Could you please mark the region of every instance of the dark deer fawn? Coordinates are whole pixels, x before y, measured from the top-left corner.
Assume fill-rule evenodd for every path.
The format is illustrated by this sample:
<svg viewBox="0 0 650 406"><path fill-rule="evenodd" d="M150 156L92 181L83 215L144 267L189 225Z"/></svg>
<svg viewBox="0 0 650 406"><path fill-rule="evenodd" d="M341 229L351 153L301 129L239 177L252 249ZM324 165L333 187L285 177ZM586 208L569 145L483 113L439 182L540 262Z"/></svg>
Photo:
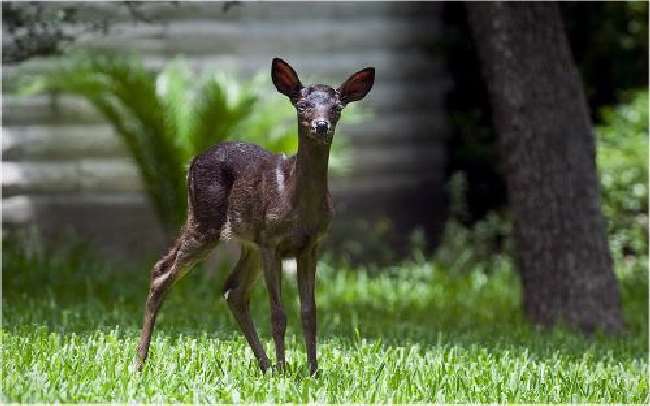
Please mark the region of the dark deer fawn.
<svg viewBox="0 0 650 406"><path fill-rule="evenodd" d="M272 80L278 91L288 97L297 111L299 140L297 156L289 157L268 152L256 145L237 142L222 143L207 150L192 161L188 174L188 214L186 223L172 248L153 268L136 362L137 370L141 369L147 356L156 315L168 289L221 240L234 240L241 243L241 258L225 283L224 294L229 307L253 351L263 372L269 368L270 362L261 344L249 311L251 288L262 269L271 302L272 334L275 344L278 367L284 366L286 317L281 300L281 258L296 257L297 273L302 322L310 371L313 375L317 370L316 350L315 277L318 245L328 228L333 211L327 184L328 158L331 144L341 110L350 102L361 100L370 90L374 82L374 68L366 68L354 74L337 89L324 85L303 86L293 68L277 57L272 61Z"/></svg>

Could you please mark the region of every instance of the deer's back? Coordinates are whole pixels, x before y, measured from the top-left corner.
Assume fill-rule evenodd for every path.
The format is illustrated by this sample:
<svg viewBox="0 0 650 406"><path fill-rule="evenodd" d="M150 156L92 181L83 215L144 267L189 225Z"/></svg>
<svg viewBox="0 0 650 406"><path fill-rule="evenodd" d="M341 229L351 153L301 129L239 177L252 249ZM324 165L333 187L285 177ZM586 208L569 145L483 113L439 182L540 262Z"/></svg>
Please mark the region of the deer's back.
<svg viewBox="0 0 650 406"><path fill-rule="evenodd" d="M231 239L235 234L255 240L255 231L263 227L266 215L272 202L277 186L274 182L269 182L269 177L276 178L279 169L283 174L288 171L292 160L265 150L257 145L240 142L226 142L214 146L197 156L192 162L188 173L189 201L194 221L207 231L220 234L222 239Z"/></svg>

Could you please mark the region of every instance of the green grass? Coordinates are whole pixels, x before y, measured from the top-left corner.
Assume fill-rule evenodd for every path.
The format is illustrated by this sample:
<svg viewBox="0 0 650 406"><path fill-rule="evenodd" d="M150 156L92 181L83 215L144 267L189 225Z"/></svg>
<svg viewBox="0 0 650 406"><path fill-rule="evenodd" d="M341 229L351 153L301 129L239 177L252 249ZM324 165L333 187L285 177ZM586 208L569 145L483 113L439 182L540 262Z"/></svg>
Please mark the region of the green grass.
<svg viewBox="0 0 650 406"><path fill-rule="evenodd" d="M583 337L560 329L540 331L524 322L520 310L518 281L506 260L487 276L479 271L451 276L431 261L412 261L378 274L358 269L335 269L326 262L320 263L318 287L320 377L309 377L297 312L297 298L294 278L287 274L284 280L284 297L289 319L287 339L288 368L282 373L260 374L252 354L227 310L221 292L225 270L212 277L199 268L174 288L160 313L148 362L141 375L128 370L135 352L147 284L148 269L133 266L116 269L73 250L56 256L28 256L6 245L3 264L2 401L37 402L147 401L152 402L235 402L239 401L312 402L648 402L648 292L647 273L621 279L627 330L621 337ZM254 316L269 355L273 357L267 299L260 282L253 299Z"/></svg>

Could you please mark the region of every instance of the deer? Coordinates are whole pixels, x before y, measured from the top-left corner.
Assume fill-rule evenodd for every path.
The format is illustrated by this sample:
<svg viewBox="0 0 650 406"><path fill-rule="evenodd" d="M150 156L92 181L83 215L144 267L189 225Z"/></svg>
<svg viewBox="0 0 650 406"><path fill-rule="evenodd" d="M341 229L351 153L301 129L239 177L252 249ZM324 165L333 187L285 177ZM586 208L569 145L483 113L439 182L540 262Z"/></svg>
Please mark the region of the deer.
<svg viewBox="0 0 650 406"><path fill-rule="evenodd" d="M281 58L273 58L271 66L271 77L276 89L287 97L297 112L298 138L297 153L291 157L266 151L258 145L232 141L214 145L195 157L190 163L187 176L188 200L187 218L171 248L152 268L143 324L134 366L140 372L146 360L157 314L168 290L221 241L235 241L241 248L240 258L224 284L223 293L229 309L250 346L262 373L272 367L261 343L250 313L251 288L262 273L270 301L272 337L275 345L276 367L281 370L285 365L285 335L287 320L281 297L282 259L295 257L301 321L310 374L317 375L315 277L319 248L335 212L328 188L328 161L335 130L342 111L349 103L362 100L374 85L375 69L369 66L353 74L336 89L322 83L303 87L295 70Z"/></svg>

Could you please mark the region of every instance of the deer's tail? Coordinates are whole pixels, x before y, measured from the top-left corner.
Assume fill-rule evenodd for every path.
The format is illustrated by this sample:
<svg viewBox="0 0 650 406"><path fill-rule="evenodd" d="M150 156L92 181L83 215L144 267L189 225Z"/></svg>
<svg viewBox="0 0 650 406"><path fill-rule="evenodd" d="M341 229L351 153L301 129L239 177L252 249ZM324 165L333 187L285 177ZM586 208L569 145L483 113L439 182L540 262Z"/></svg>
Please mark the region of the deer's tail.
<svg viewBox="0 0 650 406"><path fill-rule="evenodd" d="M229 203L229 197L234 181L233 177L227 163L222 161L208 160L204 160L199 156L191 161L188 171L188 205L192 216L199 224L213 230L221 230L226 221Z"/></svg>

